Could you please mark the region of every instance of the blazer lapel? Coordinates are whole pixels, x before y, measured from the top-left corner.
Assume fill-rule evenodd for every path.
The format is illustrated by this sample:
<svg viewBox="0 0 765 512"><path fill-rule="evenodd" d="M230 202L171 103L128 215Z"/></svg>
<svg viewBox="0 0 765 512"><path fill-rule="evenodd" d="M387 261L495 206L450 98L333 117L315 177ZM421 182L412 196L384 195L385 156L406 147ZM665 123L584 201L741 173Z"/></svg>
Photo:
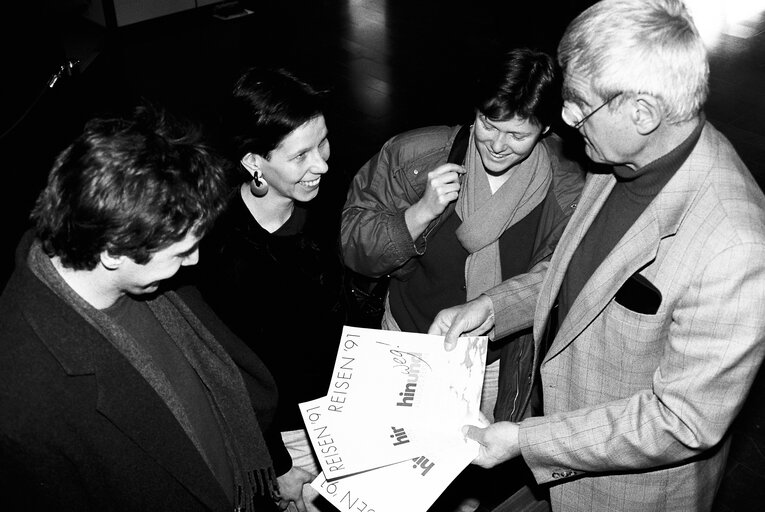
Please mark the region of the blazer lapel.
<svg viewBox="0 0 765 512"><path fill-rule="evenodd" d="M701 179L691 170L697 157L694 151L622 238L589 279L572 305L566 317L559 327L556 337L546 355L545 360L553 358L568 346L604 309L625 281L656 258L661 240L675 234L692 203L698 195ZM578 207L579 219L561 240L551 263L551 269L543 286L535 320L535 337L539 340L573 254L615 184L615 180L611 175L594 177L592 186L583 190L583 199ZM571 222L576 220L573 216Z"/></svg>
<svg viewBox="0 0 765 512"><path fill-rule="evenodd" d="M561 324L556 337L544 360L550 360L559 353L599 315L627 279L655 258L657 253L660 239L658 222L654 215L654 211L649 208L644 212L592 275L583 288L572 305L566 317Z"/></svg>
<svg viewBox="0 0 765 512"><path fill-rule="evenodd" d="M151 387L125 359L120 357L99 361L96 373L99 384L99 392L96 408L127 436L131 439L157 463L162 466L193 494L212 509L217 508L228 499L196 447L187 435L170 410Z"/></svg>
<svg viewBox="0 0 765 512"><path fill-rule="evenodd" d="M542 284L537 304L534 323L534 340L541 340L551 310L557 297L564 277L573 254L587 231L614 185L616 181L611 174L593 174L588 178L576 209L558 243L552 257L548 271Z"/></svg>
<svg viewBox="0 0 765 512"><path fill-rule="evenodd" d="M170 410L151 387L122 355L91 325L34 278L41 286L26 296L28 308L41 310L27 317L42 341L71 376L95 374L98 385L98 397L94 407L157 463L162 466L203 503L214 509L227 501L225 494L200 454ZM46 322L35 322L34 318L46 318Z"/></svg>

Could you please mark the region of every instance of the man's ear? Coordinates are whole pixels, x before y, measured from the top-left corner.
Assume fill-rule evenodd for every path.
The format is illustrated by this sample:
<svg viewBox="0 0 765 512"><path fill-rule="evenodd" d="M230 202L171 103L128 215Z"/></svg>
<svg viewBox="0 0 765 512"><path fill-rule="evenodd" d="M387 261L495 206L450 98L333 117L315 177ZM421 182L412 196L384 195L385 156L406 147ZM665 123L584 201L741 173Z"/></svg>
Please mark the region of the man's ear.
<svg viewBox="0 0 765 512"><path fill-rule="evenodd" d="M260 161L261 157L249 151L241 160L241 164L250 174L254 176L260 169Z"/></svg>
<svg viewBox="0 0 765 512"><path fill-rule="evenodd" d="M103 250L100 255L100 262L102 266L108 270L115 270L119 268L125 259L125 256L114 256L110 254L107 250Z"/></svg>
<svg viewBox="0 0 765 512"><path fill-rule="evenodd" d="M635 125L638 132L642 135L647 135L657 129L661 123L663 116L663 107L660 101L654 96L650 94L641 94L636 95L632 100L632 120Z"/></svg>

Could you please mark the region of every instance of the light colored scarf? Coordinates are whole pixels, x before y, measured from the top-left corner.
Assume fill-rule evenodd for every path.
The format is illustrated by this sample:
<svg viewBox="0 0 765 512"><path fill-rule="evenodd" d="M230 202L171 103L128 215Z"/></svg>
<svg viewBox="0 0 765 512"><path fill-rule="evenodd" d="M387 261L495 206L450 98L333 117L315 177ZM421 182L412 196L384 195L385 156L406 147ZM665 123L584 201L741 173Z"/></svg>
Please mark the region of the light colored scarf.
<svg viewBox="0 0 765 512"><path fill-rule="evenodd" d="M544 200L552 180L551 164L547 149L538 142L529 156L506 172L511 173L509 178L493 195L476 145L475 145L475 127L471 130L465 162L466 173L463 178L455 210L463 222L456 232L457 239L469 253L465 266L467 300L471 300L500 283L502 279L498 240L504 231L525 217Z"/></svg>
<svg viewBox="0 0 765 512"><path fill-rule="evenodd" d="M275 498L279 490L270 456L263 437L243 379L236 365L224 349L177 294L169 292L147 301L148 306L204 383L213 404L234 472L235 485L235 508L239 510L254 511L254 496L258 494ZM200 443L177 394L163 371L134 338L118 325L104 312L94 308L69 287L43 252L39 240L34 240L27 261L32 272L55 293L93 326L120 352L151 386L165 403L201 454Z"/></svg>

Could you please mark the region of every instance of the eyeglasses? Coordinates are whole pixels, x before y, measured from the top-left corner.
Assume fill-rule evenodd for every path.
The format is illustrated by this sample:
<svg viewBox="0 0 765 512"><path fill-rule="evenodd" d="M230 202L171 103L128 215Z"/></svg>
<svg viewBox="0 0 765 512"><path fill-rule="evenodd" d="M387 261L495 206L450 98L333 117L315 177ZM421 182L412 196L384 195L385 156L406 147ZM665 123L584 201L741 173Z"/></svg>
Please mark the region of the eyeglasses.
<svg viewBox="0 0 765 512"><path fill-rule="evenodd" d="M573 120L567 117L571 114L566 114L567 110L565 107L563 110L563 117L565 122L577 130L581 128L587 120L591 117L601 109L612 102L617 97L623 93L619 92L608 98L608 99L577 122L573 122Z"/></svg>

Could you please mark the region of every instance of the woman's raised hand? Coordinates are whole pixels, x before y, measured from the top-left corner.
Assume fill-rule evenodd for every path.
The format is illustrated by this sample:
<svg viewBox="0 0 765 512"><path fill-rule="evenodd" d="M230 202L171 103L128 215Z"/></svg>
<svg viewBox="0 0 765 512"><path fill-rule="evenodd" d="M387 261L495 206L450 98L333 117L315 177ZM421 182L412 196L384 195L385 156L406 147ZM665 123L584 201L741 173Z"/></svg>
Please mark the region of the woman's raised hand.
<svg viewBox="0 0 765 512"><path fill-rule="evenodd" d="M428 173L428 179L425 192L419 201L407 209L405 216L407 226L413 239L417 238L425 229L429 223L440 215L450 203L457 200L460 188L460 176L466 172L462 166L452 163L448 163L440 166Z"/></svg>

